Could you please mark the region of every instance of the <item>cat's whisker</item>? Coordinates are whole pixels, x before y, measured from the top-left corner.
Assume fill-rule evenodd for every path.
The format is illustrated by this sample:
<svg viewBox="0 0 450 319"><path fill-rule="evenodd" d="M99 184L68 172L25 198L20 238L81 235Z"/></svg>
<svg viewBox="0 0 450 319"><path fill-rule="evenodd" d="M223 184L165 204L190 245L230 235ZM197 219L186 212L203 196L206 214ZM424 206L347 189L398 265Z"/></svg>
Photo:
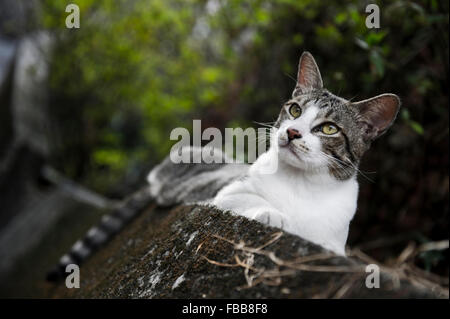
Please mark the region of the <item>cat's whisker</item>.
<svg viewBox="0 0 450 319"><path fill-rule="evenodd" d="M368 180L369 181L373 183L374 183L374 180L373 180L366 175L365 172L361 171L357 166L350 162L350 163L355 170L361 174L361 176L362 176ZM375 171L374 173L376 173Z"/></svg>
<svg viewBox="0 0 450 319"><path fill-rule="evenodd" d="M273 124L277 121L266 122L262 122L252 121L255 123L271 124Z"/></svg>
<svg viewBox="0 0 450 319"><path fill-rule="evenodd" d="M284 73L285 75L291 79L297 84L297 79L296 79L290 75L286 73Z"/></svg>
<svg viewBox="0 0 450 319"><path fill-rule="evenodd" d="M357 96L357 95L352 96L354 97L349 98L345 104L343 105L350 105L352 102Z"/></svg>
<svg viewBox="0 0 450 319"><path fill-rule="evenodd" d="M276 127L268 123L272 123L270 122L264 123L260 122L255 122L254 120L254 123L262 126L268 128L274 128Z"/></svg>
<svg viewBox="0 0 450 319"><path fill-rule="evenodd" d="M344 162L333 157L325 153L322 152L318 154L322 155L325 158L331 161L341 169L345 171L346 172L351 172L351 169L354 169L354 167L350 166L349 163Z"/></svg>
<svg viewBox="0 0 450 319"><path fill-rule="evenodd" d="M353 172L351 171L356 169L350 165L350 164L343 161L337 159L333 157L328 155L328 154L323 153L322 155L324 156L331 161L340 168L344 170L346 172Z"/></svg>
<svg viewBox="0 0 450 319"><path fill-rule="evenodd" d="M271 135L269 134L264 135L258 134L258 135L252 138L249 138L248 141L250 143L252 143L256 141L259 142L268 141L270 139Z"/></svg>
<svg viewBox="0 0 450 319"><path fill-rule="evenodd" d="M319 153L332 161L336 164L340 166L340 168L344 169L350 168L358 172L359 173L370 182L374 183L375 182L371 179L362 171L355 165L350 161L343 161L338 159L323 152Z"/></svg>

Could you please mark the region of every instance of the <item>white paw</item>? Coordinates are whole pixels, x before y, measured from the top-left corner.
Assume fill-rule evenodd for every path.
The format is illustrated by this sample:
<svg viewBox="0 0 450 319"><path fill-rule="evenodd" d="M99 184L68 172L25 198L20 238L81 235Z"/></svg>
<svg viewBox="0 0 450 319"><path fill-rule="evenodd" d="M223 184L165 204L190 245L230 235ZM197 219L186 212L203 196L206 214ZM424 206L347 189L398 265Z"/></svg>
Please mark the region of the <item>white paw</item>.
<svg viewBox="0 0 450 319"><path fill-rule="evenodd" d="M261 210L263 211L256 212L254 216L253 215L253 219L258 221L264 224L266 224L274 227L283 228L285 224L285 220L284 218L279 212L267 210Z"/></svg>

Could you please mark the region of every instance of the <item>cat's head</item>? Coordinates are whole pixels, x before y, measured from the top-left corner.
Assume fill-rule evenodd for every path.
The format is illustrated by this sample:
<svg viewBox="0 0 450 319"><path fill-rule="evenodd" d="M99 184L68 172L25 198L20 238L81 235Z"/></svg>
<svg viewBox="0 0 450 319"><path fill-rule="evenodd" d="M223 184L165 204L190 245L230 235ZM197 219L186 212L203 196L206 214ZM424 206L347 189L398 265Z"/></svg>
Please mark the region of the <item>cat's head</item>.
<svg viewBox="0 0 450 319"><path fill-rule="evenodd" d="M282 107L278 120L275 124L276 132L272 136L272 143L277 151L279 160L289 165L299 169L312 172L319 170L326 171L338 180L344 180L353 176L361 158L368 149L372 141L384 133L392 124L398 112L400 105L400 99L395 94L383 94L363 101L355 102L334 95L324 88L319 69L312 55L308 52L304 52L300 59L296 85L291 98Z"/></svg>

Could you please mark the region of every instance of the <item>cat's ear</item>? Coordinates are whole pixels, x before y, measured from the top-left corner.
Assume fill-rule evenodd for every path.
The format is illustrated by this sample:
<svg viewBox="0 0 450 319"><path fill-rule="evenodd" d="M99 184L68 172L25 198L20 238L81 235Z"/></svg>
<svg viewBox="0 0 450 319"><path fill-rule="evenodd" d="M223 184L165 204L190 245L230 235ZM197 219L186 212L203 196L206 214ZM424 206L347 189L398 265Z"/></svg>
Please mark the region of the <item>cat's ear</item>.
<svg viewBox="0 0 450 319"><path fill-rule="evenodd" d="M298 94L305 93L311 91L315 89L319 89L323 88L323 84L321 75L318 67L313 57L309 52L305 51L300 58L297 77L297 82L296 87L293 94L294 96Z"/></svg>
<svg viewBox="0 0 450 319"><path fill-rule="evenodd" d="M358 112L360 115L360 121L364 126L366 139L372 140L383 134L392 124L396 117L401 104L398 96L394 94L382 94L369 99L354 103L351 104L357 108Z"/></svg>

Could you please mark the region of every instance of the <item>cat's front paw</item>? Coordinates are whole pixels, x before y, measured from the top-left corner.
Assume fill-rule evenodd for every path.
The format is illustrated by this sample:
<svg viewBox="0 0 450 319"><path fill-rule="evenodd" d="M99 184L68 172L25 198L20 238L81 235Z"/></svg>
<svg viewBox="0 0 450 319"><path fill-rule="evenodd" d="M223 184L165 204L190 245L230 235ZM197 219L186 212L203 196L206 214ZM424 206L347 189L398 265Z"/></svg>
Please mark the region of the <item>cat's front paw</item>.
<svg viewBox="0 0 450 319"><path fill-rule="evenodd" d="M273 227L284 228L285 223L285 219L279 212L267 210L257 211L253 216L252 219L256 220L264 224L266 224Z"/></svg>

